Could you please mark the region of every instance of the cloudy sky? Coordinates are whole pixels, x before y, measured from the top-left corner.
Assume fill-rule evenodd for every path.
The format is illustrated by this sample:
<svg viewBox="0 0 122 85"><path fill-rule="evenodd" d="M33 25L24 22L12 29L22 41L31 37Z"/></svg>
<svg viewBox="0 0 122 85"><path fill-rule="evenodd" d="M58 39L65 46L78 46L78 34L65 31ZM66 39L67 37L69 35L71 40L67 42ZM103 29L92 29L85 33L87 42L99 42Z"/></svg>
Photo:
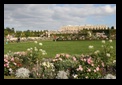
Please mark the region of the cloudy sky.
<svg viewBox="0 0 122 85"><path fill-rule="evenodd" d="M9 27L11 28L14 27L16 31L17 30L37 30L56 30L60 29L61 26L70 25L85 25L90 24L95 25L99 24L104 25L110 26L108 27L115 26L116 28L116 4L4 4L4 28Z"/></svg>

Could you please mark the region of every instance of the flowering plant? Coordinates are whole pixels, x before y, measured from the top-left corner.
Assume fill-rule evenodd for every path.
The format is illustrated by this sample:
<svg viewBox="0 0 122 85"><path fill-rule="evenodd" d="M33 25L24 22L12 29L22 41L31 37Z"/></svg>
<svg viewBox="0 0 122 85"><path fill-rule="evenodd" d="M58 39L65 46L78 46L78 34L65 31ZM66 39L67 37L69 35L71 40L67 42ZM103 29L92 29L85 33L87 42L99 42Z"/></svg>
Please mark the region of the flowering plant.
<svg viewBox="0 0 122 85"><path fill-rule="evenodd" d="M55 58L51 61L53 62L56 69L56 71L58 71L62 70L67 71L68 68L69 70L75 67L78 63L76 60L76 58L71 56L72 55L62 53L60 54L56 54Z"/></svg>
<svg viewBox="0 0 122 85"><path fill-rule="evenodd" d="M48 62L41 62L39 65L39 62L34 66L31 73L32 77L36 78L47 79L54 79L56 77L55 68L53 64L54 63L51 63L47 61Z"/></svg>
<svg viewBox="0 0 122 85"><path fill-rule="evenodd" d="M100 60L96 60L89 55L82 55L84 54L80 55L69 55L68 58L65 56L69 54L62 54L64 55L60 54L57 54L55 58L54 60L53 58L53 62L56 69L56 72L58 72L62 70L70 72L69 73L68 78L79 79L86 79L88 78L93 79L100 78L101 76L100 69L102 65L98 65L102 62Z"/></svg>
<svg viewBox="0 0 122 85"><path fill-rule="evenodd" d="M17 78L29 78L30 71L28 69L21 67L22 68L18 68L16 71L16 74L15 74Z"/></svg>
<svg viewBox="0 0 122 85"><path fill-rule="evenodd" d="M35 43L36 44L40 45L37 47L32 48L28 48L27 50L27 54L26 57L23 57L23 62L27 63L25 64L29 66L26 66L26 67L31 69L31 66L32 68L34 64L37 64L37 61L40 61L42 57L43 56L47 54L45 50L39 48L41 47L38 47L43 45L42 43L38 43L36 40ZM24 62L24 60L25 60L25 61Z"/></svg>
<svg viewBox="0 0 122 85"><path fill-rule="evenodd" d="M110 40L107 42L104 40L102 40L103 45L101 46L102 48L100 52L99 50L95 51L93 55L95 54L96 58L98 58L98 57L104 62L105 66L110 65L114 64L113 63L113 60L116 60L116 54L113 49L113 48L112 44L111 46L112 40Z"/></svg>
<svg viewBox="0 0 122 85"><path fill-rule="evenodd" d="M7 55L4 55L4 75L9 75L14 74L15 70L23 65L22 64L22 62L21 64L22 60L16 57L11 56Z"/></svg>

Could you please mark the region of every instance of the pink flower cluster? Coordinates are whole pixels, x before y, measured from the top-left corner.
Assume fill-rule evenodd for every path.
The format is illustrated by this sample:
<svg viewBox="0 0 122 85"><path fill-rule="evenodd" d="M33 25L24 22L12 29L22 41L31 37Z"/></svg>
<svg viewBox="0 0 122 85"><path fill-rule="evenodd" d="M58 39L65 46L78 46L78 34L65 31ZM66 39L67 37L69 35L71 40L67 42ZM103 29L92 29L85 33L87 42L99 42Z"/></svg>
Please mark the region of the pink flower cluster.
<svg viewBox="0 0 122 85"><path fill-rule="evenodd" d="M78 71L83 71L82 65L79 65L79 68L75 69Z"/></svg>
<svg viewBox="0 0 122 85"><path fill-rule="evenodd" d="M10 62L6 59L4 59L4 67L5 67L9 68L9 64Z"/></svg>
<svg viewBox="0 0 122 85"><path fill-rule="evenodd" d="M87 63L90 64L93 62L90 56L87 60Z"/></svg>
<svg viewBox="0 0 122 85"><path fill-rule="evenodd" d="M92 66L94 66L93 61L91 57L87 58L85 58L81 57L80 60L86 62Z"/></svg>
<svg viewBox="0 0 122 85"><path fill-rule="evenodd" d="M60 54L56 54L55 58L59 58L60 56Z"/></svg>
<svg viewBox="0 0 122 85"><path fill-rule="evenodd" d="M69 54L62 53L60 54L56 54L55 59L53 59L54 62L59 60L62 61L62 59L67 58L71 57L70 56Z"/></svg>
<svg viewBox="0 0 122 85"><path fill-rule="evenodd" d="M73 59L75 62L77 60L74 56Z"/></svg>
<svg viewBox="0 0 122 85"><path fill-rule="evenodd" d="M87 72L91 72L91 68L90 70L88 67Z"/></svg>
<svg viewBox="0 0 122 85"><path fill-rule="evenodd" d="M14 70L17 68L22 66L22 65L18 59L16 59L13 57L6 55L4 55L4 68L5 70L6 68L5 73L7 69L9 71L11 70L9 69Z"/></svg>
<svg viewBox="0 0 122 85"><path fill-rule="evenodd" d="M88 55L86 56L82 54L82 56L80 58L80 64L78 68L75 70L79 73L81 71L84 73L89 73L89 75L93 75L99 73L100 69L100 65L96 65L99 63L93 61L95 60L90 56ZM102 62L101 61L101 66L104 67L104 63ZM87 78L89 78L89 76L84 77ZM99 60L98 62L100 62ZM75 58L74 59L75 61Z"/></svg>

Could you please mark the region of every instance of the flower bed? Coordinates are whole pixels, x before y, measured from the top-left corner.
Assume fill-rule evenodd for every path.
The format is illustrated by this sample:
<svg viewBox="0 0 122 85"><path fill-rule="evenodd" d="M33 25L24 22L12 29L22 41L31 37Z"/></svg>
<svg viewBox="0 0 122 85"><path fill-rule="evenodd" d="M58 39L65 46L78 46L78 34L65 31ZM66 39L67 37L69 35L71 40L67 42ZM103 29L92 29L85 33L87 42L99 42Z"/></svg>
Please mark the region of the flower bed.
<svg viewBox="0 0 122 85"><path fill-rule="evenodd" d="M35 78L44 79L100 79L104 78L106 79L110 78L115 79L115 77L106 77L107 73L108 74L116 75L116 57L115 52L114 54L112 50L113 48L114 47L109 44L112 43L112 40L110 40L106 42L104 41L101 42L103 43L102 48L104 50L98 51L100 50L94 50L94 46L91 45L89 46L88 47L91 52L90 54L72 55L65 53L56 54L55 58L46 59L42 57L47 54L45 50L39 48L44 44L36 42L35 40L35 44L37 44L40 46L32 48L28 48L26 52L18 52L12 53L14 52L9 52L8 54L4 55L4 75L9 76L14 76L17 78L32 78L37 79Z"/></svg>

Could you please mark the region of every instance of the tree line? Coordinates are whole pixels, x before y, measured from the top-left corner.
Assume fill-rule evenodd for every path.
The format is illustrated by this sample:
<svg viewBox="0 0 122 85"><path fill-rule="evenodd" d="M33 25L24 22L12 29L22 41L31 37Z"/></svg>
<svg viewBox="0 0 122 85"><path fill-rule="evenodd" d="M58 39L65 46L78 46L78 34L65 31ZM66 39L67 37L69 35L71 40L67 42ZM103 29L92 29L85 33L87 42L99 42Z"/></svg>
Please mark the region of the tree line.
<svg viewBox="0 0 122 85"><path fill-rule="evenodd" d="M36 31L30 30L23 31L17 30L16 32L14 28L5 27L7 28L4 28L4 36L7 36L9 33L9 35L13 35L15 37L39 37L41 35L46 35L46 32L48 32L48 30L44 30L38 31L34 30Z"/></svg>
<svg viewBox="0 0 122 85"><path fill-rule="evenodd" d="M35 31L31 30L21 31L17 30L16 32L14 28L5 27L7 28L4 28L4 36L7 36L9 33L9 35L13 35L15 37L40 37L42 35L46 36L47 34L45 33L49 31L47 30ZM110 34L108 35L116 34L116 31L113 25L110 29L109 26L107 30L91 30L93 32L94 33L99 32L103 32L104 31L106 35L107 33L107 35ZM88 30L82 30L77 33L79 34L87 34L87 32ZM58 35L64 35L62 34L55 34ZM63 34L66 35L68 34ZM53 35L52 33L51 35ZM90 31L90 30L89 30L89 31Z"/></svg>

